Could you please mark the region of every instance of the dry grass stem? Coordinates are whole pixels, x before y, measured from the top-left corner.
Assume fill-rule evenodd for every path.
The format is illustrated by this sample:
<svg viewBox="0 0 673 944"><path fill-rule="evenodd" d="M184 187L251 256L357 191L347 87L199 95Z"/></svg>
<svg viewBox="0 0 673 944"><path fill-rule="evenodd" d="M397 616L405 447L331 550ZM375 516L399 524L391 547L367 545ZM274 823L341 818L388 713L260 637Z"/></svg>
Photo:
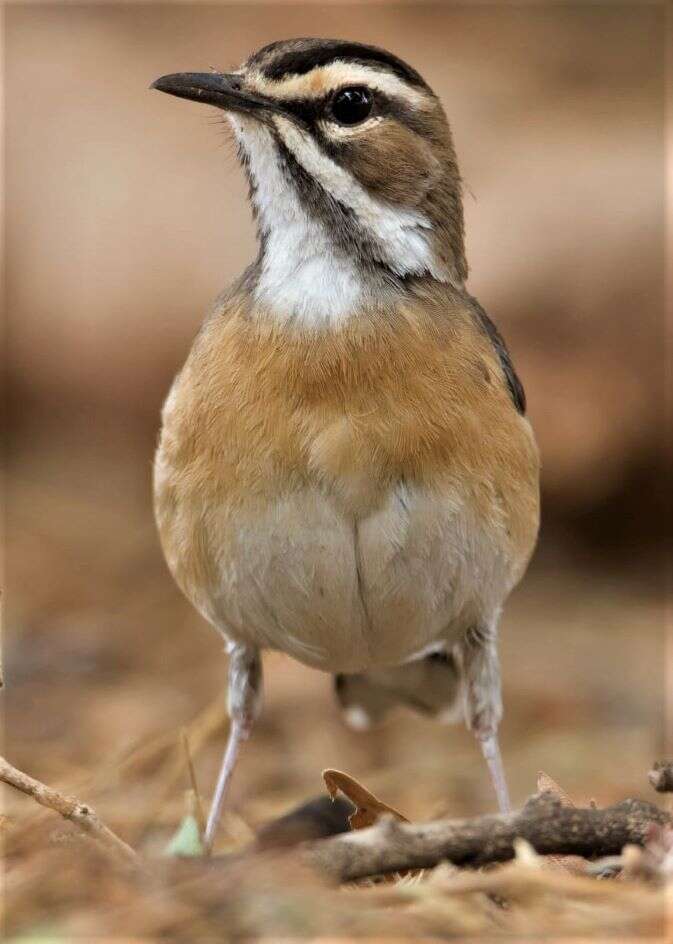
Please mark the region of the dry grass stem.
<svg viewBox="0 0 673 944"><path fill-rule="evenodd" d="M201 794L198 787L195 770L191 753L188 732L186 728L181 728L181 738L188 775L192 792L194 797L195 813L201 837L205 834L206 820Z"/></svg>

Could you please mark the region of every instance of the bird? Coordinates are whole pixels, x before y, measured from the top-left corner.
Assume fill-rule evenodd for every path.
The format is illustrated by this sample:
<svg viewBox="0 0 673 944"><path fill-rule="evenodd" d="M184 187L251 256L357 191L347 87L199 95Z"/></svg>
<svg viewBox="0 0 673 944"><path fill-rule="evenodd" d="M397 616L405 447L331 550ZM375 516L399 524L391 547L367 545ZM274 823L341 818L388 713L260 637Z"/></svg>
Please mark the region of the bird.
<svg viewBox="0 0 673 944"><path fill-rule="evenodd" d="M363 730L401 704L446 723L463 718L481 746L501 811L511 808L498 738L502 707L497 625L504 602L527 568L539 531L539 455L522 388L503 337L468 288L461 178L451 132L441 101L416 69L383 48L348 40L302 38L274 42L255 52L234 72L173 73L155 80L152 89L215 107L232 128L259 240L256 260L214 302L165 401L153 472L154 509L160 542L170 572L195 609L223 635L228 658L228 737L205 831L204 845L211 850L242 744L249 738L262 704L262 651L275 650L333 676L337 700L350 727Z"/></svg>

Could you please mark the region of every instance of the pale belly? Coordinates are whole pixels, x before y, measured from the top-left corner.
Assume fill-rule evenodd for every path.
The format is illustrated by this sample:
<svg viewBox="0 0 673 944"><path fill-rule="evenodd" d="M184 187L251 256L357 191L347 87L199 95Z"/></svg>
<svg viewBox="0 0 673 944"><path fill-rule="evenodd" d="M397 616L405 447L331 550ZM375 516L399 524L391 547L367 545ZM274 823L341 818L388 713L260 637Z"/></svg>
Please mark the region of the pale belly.
<svg viewBox="0 0 673 944"><path fill-rule="evenodd" d="M448 490L439 495L399 484L374 513L357 520L341 511L336 501L316 488L305 488L255 512L209 507L203 517L210 576L208 587L182 586L202 613L230 639L285 652L301 662L332 672L358 672L374 666L398 665L441 640L451 644L474 623L491 620L515 581L505 525L492 515L487 533L465 498Z"/></svg>

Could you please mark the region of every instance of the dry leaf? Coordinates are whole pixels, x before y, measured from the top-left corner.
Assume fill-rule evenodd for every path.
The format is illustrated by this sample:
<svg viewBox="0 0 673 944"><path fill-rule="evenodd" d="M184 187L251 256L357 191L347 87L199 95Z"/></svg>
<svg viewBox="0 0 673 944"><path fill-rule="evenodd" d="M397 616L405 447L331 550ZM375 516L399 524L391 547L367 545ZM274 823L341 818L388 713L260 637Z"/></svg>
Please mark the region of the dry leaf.
<svg viewBox="0 0 673 944"><path fill-rule="evenodd" d="M373 825L383 813L390 814L399 821L409 822L405 816L395 809L386 804L371 793L358 782L347 774L338 770L326 769L322 775L331 799L335 798L339 790L355 805L356 810L349 818L349 822L352 829L360 829Z"/></svg>
<svg viewBox="0 0 673 944"><path fill-rule="evenodd" d="M544 771L539 771L537 779L537 788L538 792L550 791L560 801L561 805L570 808L575 808L575 804L565 791L548 775Z"/></svg>
<svg viewBox="0 0 673 944"><path fill-rule="evenodd" d="M410 822L405 816L379 799L348 774L337 770L325 769L322 774L330 797L334 800L339 790L355 805L356 809L348 818L351 829L356 830L374 825L382 814L391 815L400 822ZM388 885L416 879L424 874L424 870L405 870L389 875L370 878L354 884L367 887L380 884Z"/></svg>
<svg viewBox="0 0 673 944"><path fill-rule="evenodd" d="M587 860L579 856L563 856L549 855L544 857L545 864L550 868L574 874L585 874L587 866ZM575 808L575 804L566 792L548 775L544 771L539 771L537 779L537 792L551 792L560 802L563 807Z"/></svg>

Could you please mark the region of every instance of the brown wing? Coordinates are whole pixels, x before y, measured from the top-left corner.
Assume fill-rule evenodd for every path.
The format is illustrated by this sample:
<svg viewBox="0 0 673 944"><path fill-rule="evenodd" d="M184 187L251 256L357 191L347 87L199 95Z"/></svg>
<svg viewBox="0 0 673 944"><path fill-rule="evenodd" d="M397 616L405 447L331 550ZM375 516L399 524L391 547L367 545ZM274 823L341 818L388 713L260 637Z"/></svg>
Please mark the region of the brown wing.
<svg viewBox="0 0 673 944"><path fill-rule="evenodd" d="M504 340L496 327L476 298L468 295L469 300L474 311L479 324L482 329L489 338L500 361L512 399L519 413L525 416L526 408L526 397L524 388L516 372L510 355Z"/></svg>

